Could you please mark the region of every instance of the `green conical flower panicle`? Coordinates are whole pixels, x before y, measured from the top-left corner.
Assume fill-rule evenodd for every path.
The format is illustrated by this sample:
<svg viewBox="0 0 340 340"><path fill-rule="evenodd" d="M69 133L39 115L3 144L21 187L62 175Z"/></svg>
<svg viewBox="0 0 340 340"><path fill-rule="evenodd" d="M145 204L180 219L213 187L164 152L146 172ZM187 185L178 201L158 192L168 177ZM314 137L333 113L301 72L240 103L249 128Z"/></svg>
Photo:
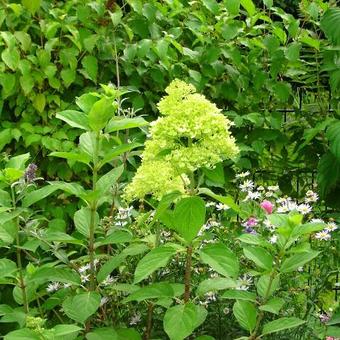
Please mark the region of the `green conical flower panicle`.
<svg viewBox="0 0 340 340"><path fill-rule="evenodd" d="M149 193L159 199L165 194L174 190L185 191L185 179L187 175L202 167L212 168L216 164L227 158L233 158L238 154L238 149L229 130L231 123L221 112L217 107L202 95L195 92L194 86L179 80L174 80L166 89L167 95L158 104L159 112L164 115L151 124L150 139L146 141L141 164L132 182L126 187L125 196L128 200L142 198Z"/></svg>

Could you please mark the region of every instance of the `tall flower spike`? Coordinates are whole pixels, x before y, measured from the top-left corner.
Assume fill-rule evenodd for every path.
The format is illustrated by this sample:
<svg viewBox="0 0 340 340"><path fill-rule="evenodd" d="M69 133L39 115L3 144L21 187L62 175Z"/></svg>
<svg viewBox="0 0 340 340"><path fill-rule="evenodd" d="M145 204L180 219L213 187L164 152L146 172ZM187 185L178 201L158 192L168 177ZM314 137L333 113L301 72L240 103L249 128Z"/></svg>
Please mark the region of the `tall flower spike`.
<svg viewBox="0 0 340 340"><path fill-rule="evenodd" d="M132 182L126 187L125 196L127 200L142 198L149 193L159 199L168 192L176 190L184 192L185 176L202 167L212 168L216 164L227 158L234 158L238 153L238 149L229 130L231 123L221 112L217 107L202 95L195 92L194 86L179 80L174 80L166 89L167 95L157 104L162 116L151 124L150 139L146 141L141 164Z"/></svg>

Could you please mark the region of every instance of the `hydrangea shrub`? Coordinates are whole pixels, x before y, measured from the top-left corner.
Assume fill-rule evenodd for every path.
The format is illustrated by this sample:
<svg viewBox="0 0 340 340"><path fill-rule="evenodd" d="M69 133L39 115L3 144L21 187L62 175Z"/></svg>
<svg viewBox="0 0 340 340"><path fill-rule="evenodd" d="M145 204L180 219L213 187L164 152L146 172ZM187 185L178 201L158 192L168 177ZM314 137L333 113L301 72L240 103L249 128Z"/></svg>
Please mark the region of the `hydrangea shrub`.
<svg viewBox="0 0 340 340"><path fill-rule="evenodd" d="M161 115L152 125L149 135L150 139L146 141L141 164L131 184L127 186L125 194L128 200L141 198L150 193L159 200L166 193L176 190L184 193L188 176L196 170L203 167L212 168L216 164L228 158L234 158L238 153L238 148L230 131L231 122L223 115L216 105L200 94L196 93L195 87L180 80L174 80L166 89L167 95L157 104Z"/></svg>

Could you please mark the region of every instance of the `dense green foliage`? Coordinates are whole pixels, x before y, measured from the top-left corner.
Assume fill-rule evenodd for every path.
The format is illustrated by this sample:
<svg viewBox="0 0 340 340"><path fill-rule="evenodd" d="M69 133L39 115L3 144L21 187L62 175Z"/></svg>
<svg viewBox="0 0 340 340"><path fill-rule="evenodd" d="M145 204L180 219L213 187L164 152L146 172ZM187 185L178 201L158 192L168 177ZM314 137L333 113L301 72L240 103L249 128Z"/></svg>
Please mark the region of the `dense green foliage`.
<svg viewBox="0 0 340 340"><path fill-rule="evenodd" d="M322 339L339 336L339 303L336 299L339 282L340 162L340 117L339 112L340 64L340 10L333 1L209 0L151 0L76 0L64 1L30 0L14 1L0 0L0 152L0 333L6 340L27 339L163 339L180 340L190 336L196 339Z"/></svg>

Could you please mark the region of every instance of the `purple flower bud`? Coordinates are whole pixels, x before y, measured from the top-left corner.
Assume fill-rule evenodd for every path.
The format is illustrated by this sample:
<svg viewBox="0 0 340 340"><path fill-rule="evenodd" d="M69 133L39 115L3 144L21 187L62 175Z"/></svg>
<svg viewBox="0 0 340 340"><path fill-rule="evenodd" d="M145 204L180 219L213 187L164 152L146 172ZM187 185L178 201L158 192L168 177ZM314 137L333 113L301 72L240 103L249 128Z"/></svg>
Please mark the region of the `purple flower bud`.
<svg viewBox="0 0 340 340"><path fill-rule="evenodd" d="M33 181L36 177L36 172L38 168L34 163L30 163L26 169L24 175L25 180L29 183Z"/></svg>

